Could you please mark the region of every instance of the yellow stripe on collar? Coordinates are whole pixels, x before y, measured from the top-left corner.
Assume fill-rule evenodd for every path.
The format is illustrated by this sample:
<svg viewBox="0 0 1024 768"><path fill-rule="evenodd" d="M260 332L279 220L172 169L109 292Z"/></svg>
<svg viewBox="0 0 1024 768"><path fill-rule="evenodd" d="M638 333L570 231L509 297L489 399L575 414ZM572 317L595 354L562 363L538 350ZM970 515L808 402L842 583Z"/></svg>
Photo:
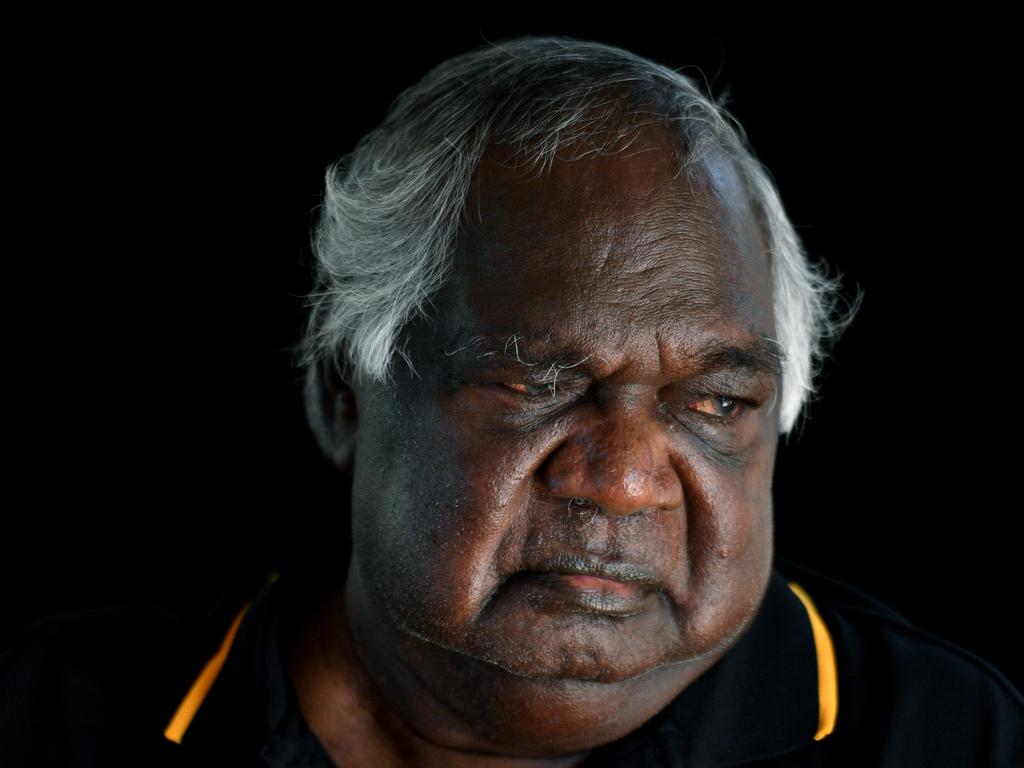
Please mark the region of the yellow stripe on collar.
<svg viewBox="0 0 1024 768"><path fill-rule="evenodd" d="M818 679L819 715L818 729L814 736L814 740L820 740L834 731L838 708L838 678L835 653L832 638L814 603L806 591L796 581L789 581L789 586L803 604L808 614L812 629L817 658Z"/></svg>
<svg viewBox="0 0 1024 768"><path fill-rule="evenodd" d="M220 672L225 662L243 618L256 598L247 601L236 614L217 652L210 658L182 701L164 731L164 736L170 741L180 744L185 732L191 723ZM268 586L279 578L281 570L275 569L268 575L264 586Z"/></svg>
<svg viewBox="0 0 1024 768"><path fill-rule="evenodd" d="M222 668L244 615L252 603L251 599L236 614L217 652L209 660L194 682L165 729L164 735L168 740L180 744L184 734L204 700Z"/></svg>

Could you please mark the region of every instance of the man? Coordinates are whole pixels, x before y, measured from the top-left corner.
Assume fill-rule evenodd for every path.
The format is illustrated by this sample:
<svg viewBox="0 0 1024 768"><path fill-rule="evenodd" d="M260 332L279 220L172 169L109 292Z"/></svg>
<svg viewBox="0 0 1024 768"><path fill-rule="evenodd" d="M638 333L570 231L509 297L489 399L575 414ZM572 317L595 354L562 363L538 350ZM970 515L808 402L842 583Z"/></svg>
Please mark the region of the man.
<svg viewBox="0 0 1024 768"><path fill-rule="evenodd" d="M777 439L795 426L825 344L850 319L832 314L836 284L807 262L773 186L722 112L680 74L617 48L561 38L520 38L448 60L398 97L382 124L330 171L315 242L319 268L308 332L300 348L310 423L325 454L350 479L351 557L317 564L318 579L301 579L287 569L241 608L188 680L159 666L173 652L174 622L166 617L90 617L90 626L41 627L6 659L4 680L24 697L37 646L58 658L73 637L139 660L98 662L86 678L98 688L113 675L122 709L89 731L75 725L81 750L137 764L311 766L650 766L1013 765L1024 746L1024 703L1019 692L985 662L919 630L871 597L773 555L772 477ZM5 706L5 722L23 724L47 705L34 695ZM158 628L130 649L117 630L140 625ZM90 691L78 702L115 698Z"/></svg>

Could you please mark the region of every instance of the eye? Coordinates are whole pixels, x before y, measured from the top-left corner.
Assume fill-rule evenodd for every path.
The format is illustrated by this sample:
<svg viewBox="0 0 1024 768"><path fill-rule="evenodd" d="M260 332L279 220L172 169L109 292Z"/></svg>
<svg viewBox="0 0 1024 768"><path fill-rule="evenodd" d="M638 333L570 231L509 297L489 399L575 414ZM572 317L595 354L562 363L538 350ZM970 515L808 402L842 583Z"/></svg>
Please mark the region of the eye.
<svg viewBox="0 0 1024 768"><path fill-rule="evenodd" d="M690 405L690 409L706 415L718 421L729 421L742 411L744 405L739 399L721 395L704 396Z"/></svg>
<svg viewBox="0 0 1024 768"><path fill-rule="evenodd" d="M514 394L528 398L538 397L544 395L552 396L552 389L550 384L535 384L527 382L500 382L499 386L510 391Z"/></svg>

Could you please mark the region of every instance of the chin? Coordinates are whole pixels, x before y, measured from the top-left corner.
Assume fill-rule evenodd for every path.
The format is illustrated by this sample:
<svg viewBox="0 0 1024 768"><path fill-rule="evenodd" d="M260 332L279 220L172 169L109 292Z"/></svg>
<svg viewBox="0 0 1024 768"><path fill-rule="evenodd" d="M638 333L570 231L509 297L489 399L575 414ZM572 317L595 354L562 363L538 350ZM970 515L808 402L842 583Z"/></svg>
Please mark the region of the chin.
<svg viewBox="0 0 1024 768"><path fill-rule="evenodd" d="M695 614L682 627L666 622L657 610L615 622L589 616L533 617L533 622L520 625L517 635L504 626L497 636L485 631L477 639L486 642L456 651L435 649L444 659L435 670L445 669L435 682L452 695L445 703L501 753L526 757L549 757L593 749L629 734L664 708L689 685L722 658L746 630L756 614L757 604L738 615L708 615L705 623Z"/></svg>
<svg viewBox="0 0 1024 768"><path fill-rule="evenodd" d="M625 682L665 665L700 655L692 652L664 622L654 615L617 619L581 614L551 617L541 616L526 624L499 621L477 633L464 648L468 655L513 677L536 682L567 682L609 684Z"/></svg>
<svg viewBox="0 0 1024 768"><path fill-rule="evenodd" d="M732 646L756 614L757 606L735 601L702 602L692 608L675 603L663 590L651 590L625 605L620 601L565 602L557 593L512 588L501 590L476 619L467 633L443 645L514 678L540 682L620 684L671 665L699 662Z"/></svg>
<svg viewBox="0 0 1024 768"><path fill-rule="evenodd" d="M533 758L562 756L594 749L631 733L656 714L716 661L717 657L703 656L699 659L652 666L642 673L627 676L620 670L586 680L570 676L525 676L511 673L489 662L451 654L445 682L437 681L446 704L478 739L484 740L495 754ZM449 746L469 746L452 742ZM477 739L474 748L481 747Z"/></svg>

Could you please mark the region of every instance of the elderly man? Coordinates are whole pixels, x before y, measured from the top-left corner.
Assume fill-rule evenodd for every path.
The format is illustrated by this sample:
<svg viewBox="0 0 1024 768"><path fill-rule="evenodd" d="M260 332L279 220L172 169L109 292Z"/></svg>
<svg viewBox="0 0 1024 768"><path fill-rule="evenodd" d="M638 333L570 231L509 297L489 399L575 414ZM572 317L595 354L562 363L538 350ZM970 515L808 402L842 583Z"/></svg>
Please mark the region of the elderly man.
<svg viewBox="0 0 1024 768"><path fill-rule="evenodd" d="M834 315L836 284L807 261L770 180L724 112L679 73L614 47L562 38L519 38L447 60L398 97L382 124L330 170L315 241L319 270L307 335L300 346L310 423L327 458L351 479L351 496L329 513L351 515L352 552L320 567L321 580L297 580L286 568L237 612L205 665L187 678L135 676L119 693L152 717L125 718L99 742L114 756L131 721L133 755L144 755L142 729L165 717L149 756L165 765L369 766L783 766L1010 765L1022 757L1024 708L1020 693L982 659L917 629L878 600L773 555L772 475L778 437L796 424L825 345L851 318ZM142 653L137 665L150 670L156 653Z"/></svg>

